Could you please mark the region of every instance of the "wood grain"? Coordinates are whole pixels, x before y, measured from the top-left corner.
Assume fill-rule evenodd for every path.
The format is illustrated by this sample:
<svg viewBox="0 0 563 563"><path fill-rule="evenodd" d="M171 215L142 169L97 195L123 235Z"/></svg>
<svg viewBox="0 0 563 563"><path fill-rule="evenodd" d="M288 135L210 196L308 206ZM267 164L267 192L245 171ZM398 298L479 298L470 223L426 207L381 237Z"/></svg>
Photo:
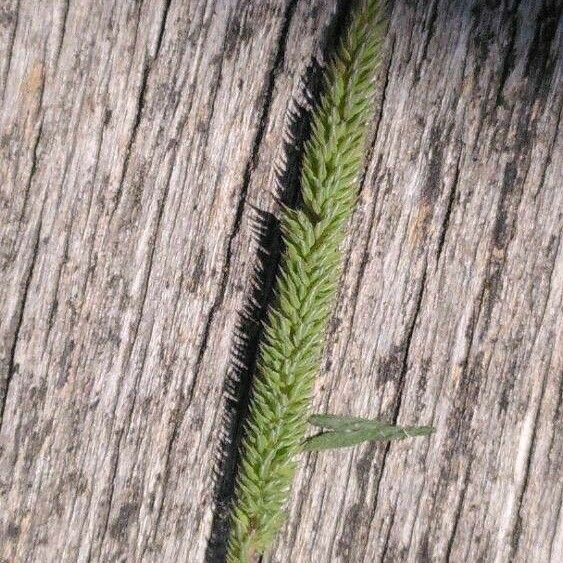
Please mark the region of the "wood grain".
<svg viewBox="0 0 563 563"><path fill-rule="evenodd" d="M320 66L342 33L350 7L345 0L208 1L6 0L0 5L0 413L0 556L6 561L221 561L225 532L224 516L259 329L277 264L279 200L294 201L300 148L307 134L310 99L318 93ZM399 1L392 3L365 177L346 247L346 267L315 397L315 409L437 427L433 437L304 456L282 536L265 561L558 561L563 550L562 420L563 346L563 215L561 110L563 105L562 8L561 1ZM229 418L225 388L236 377L240 378Z"/></svg>

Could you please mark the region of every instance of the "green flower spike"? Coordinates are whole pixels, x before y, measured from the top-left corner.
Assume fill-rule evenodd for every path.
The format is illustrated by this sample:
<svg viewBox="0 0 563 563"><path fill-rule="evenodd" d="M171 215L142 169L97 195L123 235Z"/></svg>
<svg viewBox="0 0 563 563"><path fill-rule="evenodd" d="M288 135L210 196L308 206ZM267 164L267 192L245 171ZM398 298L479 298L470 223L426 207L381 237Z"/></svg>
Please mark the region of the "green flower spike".
<svg viewBox="0 0 563 563"><path fill-rule="evenodd" d="M304 441L309 419L309 407L315 377L319 369L326 331L341 272L341 244L357 198L359 177L362 172L367 128L373 112L374 76L380 62L383 27L379 0L361 0L349 28L325 75L325 92L313 116L311 139L305 145L301 181L303 203L300 209L283 209L282 225L284 251L276 284L275 301L267 316L251 398L249 416L245 429L237 477L227 558L230 563L253 561L271 545L284 520L284 508L297 467L296 458L300 452L352 445L367 440L386 440L429 433L429 428L397 428L373 421L325 416L312 417L313 424L320 423L331 430Z"/></svg>

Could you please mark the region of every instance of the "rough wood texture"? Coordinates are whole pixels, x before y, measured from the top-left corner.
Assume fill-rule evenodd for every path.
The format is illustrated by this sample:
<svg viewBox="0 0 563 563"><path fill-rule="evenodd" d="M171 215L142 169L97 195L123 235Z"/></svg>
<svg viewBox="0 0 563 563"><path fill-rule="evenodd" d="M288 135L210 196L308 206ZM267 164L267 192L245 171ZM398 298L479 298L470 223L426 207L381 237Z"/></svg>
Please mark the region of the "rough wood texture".
<svg viewBox="0 0 563 563"><path fill-rule="evenodd" d="M1 555L5 561L199 561L220 559L224 529L221 514L231 483L232 445L220 454L223 442L238 435L257 336L257 325L240 317L253 295L258 299L250 314L259 317L267 301L279 250L275 222L267 215L259 238L256 234L257 215L279 213L277 178L281 176L282 199L293 200L299 148L308 129L303 84L318 88L317 61L333 47L349 9L345 0L230 1L4 0L0 6L0 209ZM561 2L398 1L393 4L366 175L346 251L346 270L316 394L316 409L436 426L434 437L304 457L283 536L266 561L557 561L563 551L562 418L563 339L562 36ZM241 379L230 420L225 420L225 383L233 374L236 355ZM254 289L252 281L260 262L260 243L270 252ZM233 352L240 337L247 340L238 355Z"/></svg>

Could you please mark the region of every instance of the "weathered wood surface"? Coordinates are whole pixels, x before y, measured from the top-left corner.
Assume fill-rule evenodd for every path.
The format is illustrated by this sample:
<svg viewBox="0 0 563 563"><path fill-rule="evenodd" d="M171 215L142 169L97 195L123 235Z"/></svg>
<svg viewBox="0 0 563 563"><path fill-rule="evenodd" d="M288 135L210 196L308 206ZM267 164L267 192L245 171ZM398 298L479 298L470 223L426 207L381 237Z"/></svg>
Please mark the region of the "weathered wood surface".
<svg viewBox="0 0 563 563"><path fill-rule="evenodd" d="M349 8L344 0L231 1L3 0L0 7L1 340L0 554L5 561L199 561L220 559L222 524L214 509L228 491L232 448L213 474L223 434L236 431L237 419L225 429L225 382L232 373L240 314L253 294L252 277L260 259L256 231L257 210L278 214L276 178L286 159L282 196L291 201L298 151L307 127L305 110L293 127L294 145L287 147L289 112L303 101L303 83L319 85L315 65L335 43ZM563 551L562 479L563 249L562 19L560 2L419 1L393 3L366 175L346 250L346 269L315 399L317 409L436 426L434 437L305 457L294 489L287 526L267 561L557 561ZM272 254L260 279L258 314L266 301L277 254L276 225L269 219L261 240ZM242 359L250 366L257 330L247 321L241 328L250 341ZM247 379L242 367L242 404Z"/></svg>

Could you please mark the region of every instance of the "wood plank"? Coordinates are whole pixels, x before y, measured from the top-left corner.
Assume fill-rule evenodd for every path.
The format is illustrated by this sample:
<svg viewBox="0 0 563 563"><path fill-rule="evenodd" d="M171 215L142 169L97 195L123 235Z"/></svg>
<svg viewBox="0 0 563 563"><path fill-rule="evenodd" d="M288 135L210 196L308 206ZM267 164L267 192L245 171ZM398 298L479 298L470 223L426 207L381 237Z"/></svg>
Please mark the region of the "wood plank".
<svg viewBox="0 0 563 563"><path fill-rule="evenodd" d="M256 323L267 306L279 251L279 200L295 199L300 148L308 131L309 101L302 88L318 93L321 62L337 41L351 6L346 1L163 0L156 2L63 0L44 3L6 1L0 9L0 203L0 393L2 413L0 439L0 555L7 561L127 560L136 561L219 561L224 550L226 505L259 329ZM304 456L283 534L267 561L411 561L440 560L555 561L563 548L561 464L561 390L563 375L563 190L561 2L507 2L492 8L477 2L396 2L392 7L366 175L346 246L346 267L315 397L316 409L436 426L433 438ZM234 405L224 395L238 377Z"/></svg>

